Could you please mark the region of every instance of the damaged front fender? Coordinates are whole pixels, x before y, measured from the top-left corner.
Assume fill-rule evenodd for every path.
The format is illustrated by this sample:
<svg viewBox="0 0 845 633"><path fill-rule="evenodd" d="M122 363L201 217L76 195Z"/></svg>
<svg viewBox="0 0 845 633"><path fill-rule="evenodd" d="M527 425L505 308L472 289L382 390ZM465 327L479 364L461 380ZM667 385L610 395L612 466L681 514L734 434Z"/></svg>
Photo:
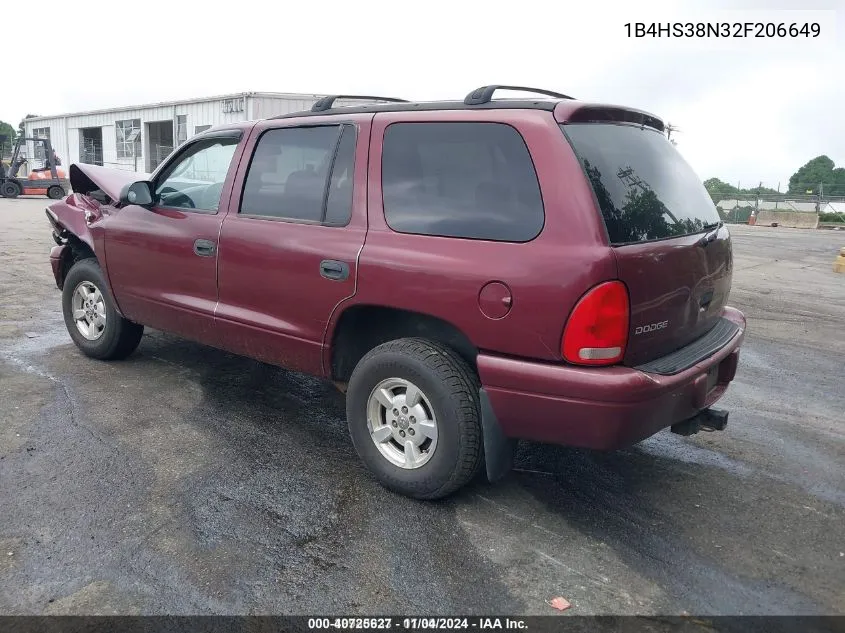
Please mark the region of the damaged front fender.
<svg viewBox="0 0 845 633"><path fill-rule="evenodd" d="M93 208L93 201L80 194L74 194L63 201L50 205L45 211L53 230L51 235L56 244L50 251L50 261L57 287L61 290L67 272L75 261L88 257L95 257L98 261L103 262L104 256L101 239L99 248L96 236L97 228L92 226L97 220L102 218L102 212Z"/></svg>
<svg viewBox="0 0 845 633"><path fill-rule="evenodd" d="M147 174L119 170L84 164L72 164L69 169L69 178L73 192L70 196L47 207L46 212L53 229L53 237L57 244L50 254L51 264L58 288L62 288L66 274L75 261L89 257L96 257L108 285L108 292L114 297L109 278L105 246L105 226L109 216L120 211L116 204L122 188L128 184L148 178ZM120 312L116 300L115 307Z"/></svg>
<svg viewBox="0 0 845 633"><path fill-rule="evenodd" d="M76 260L92 257L97 259L107 278L103 228L99 224L108 213L105 207L96 200L84 194L75 193L62 200L46 207L46 215L52 227L52 236L57 245L50 251L50 262L58 289L63 289L65 275Z"/></svg>
<svg viewBox="0 0 845 633"><path fill-rule="evenodd" d="M89 247L96 254L95 241L92 231L92 225L102 218L104 214L100 203L86 195L74 193L65 199L47 207L46 212L48 219L53 227L53 236L58 245L65 244L72 236Z"/></svg>
<svg viewBox="0 0 845 633"><path fill-rule="evenodd" d="M57 287L61 290L64 285L64 280L69 264L72 259L72 253L70 248L67 244L63 244L52 247L50 254L50 262Z"/></svg>

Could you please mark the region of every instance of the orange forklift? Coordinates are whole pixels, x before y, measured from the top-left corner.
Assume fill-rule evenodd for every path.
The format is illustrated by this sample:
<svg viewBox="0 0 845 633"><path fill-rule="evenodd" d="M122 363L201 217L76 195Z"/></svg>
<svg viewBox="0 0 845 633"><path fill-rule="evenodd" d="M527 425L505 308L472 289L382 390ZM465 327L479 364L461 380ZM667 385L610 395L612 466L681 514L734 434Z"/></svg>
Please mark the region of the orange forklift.
<svg viewBox="0 0 845 633"><path fill-rule="evenodd" d="M21 136L17 139L8 169L0 162L0 196L7 198L15 198L21 195L45 195L51 199L60 199L66 195L70 188L66 173L62 170L57 168L60 162L54 152L49 139L26 137ZM23 156L21 150L25 143L31 141L36 148L43 147L45 159L43 168L32 170L27 178L17 178L18 171L27 162L27 158Z"/></svg>

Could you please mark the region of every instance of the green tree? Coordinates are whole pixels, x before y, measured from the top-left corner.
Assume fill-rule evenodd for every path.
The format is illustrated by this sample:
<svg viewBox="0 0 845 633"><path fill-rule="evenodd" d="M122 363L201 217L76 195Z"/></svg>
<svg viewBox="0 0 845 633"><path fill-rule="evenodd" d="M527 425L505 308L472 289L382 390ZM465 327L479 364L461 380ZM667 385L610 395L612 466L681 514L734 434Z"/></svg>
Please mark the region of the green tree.
<svg viewBox="0 0 845 633"><path fill-rule="evenodd" d="M5 136L9 138L14 139L16 135L15 128L10 124L4 121L0 120L0 136Z"/></svg>
<svg viewBox="0 0 845 633"><path fill-rule="evenodd" d="M722 198L734 195L740 192L737 188L717 178L708 178L703 184L710 195L714 198Z"/></svg>
<svg viewBox="0 0 845 633"><path fill-rule="evenodd" d="M16 137L16 132L13 126L4 121L0 121L0 154L2 154L9 150L13 145Z"/></svg>
<svg viewBox="0 0 845 633"><path fill-rule="evenodd" d="M764 194L772 194L776 195L779 193L777 190L767 187L760 186L741 190L742 193L763 195Z"/></svg>
<svg viewBox="0 0 845 633"><path fill-rule="evenodd" d="M841 167L833 169L833 176L834 180L830 194L840 196L845 195L845 168ZM827 193L826 189L825 193Z"/></svg>
<svg viewBox="0 0 845 633"><path fill-rule="evenodd" d="M809 193L815 195L823 193L825 197L832 196L845 196L845 167L836 167L833 160L824 154L809 161L795 172L790 178L787 193L793 195L805 195ZM744 189L739 189L726 182L714 177L704 181L704 185L713 200L717 202L722 199L745 195L779 194L776 190L761 186Z"/></svg>
<svg viewBox="0 0 845 633"><path fill-rule="evenodd" d="M747 195L778 194L777 190L760 186L747 189L739 189L730 184L720 180L719 178L711 178L704 181L705 188L714 200L727 198L738 195Z"/></svg>
<svg viewBox="0 0 845 633"><path fill-rule="evenodd" d="M835 168L834 161L824 154L811 160L797 170L791 177L789 181L789 194L805 194L809 191L813 194L823 193L827 196L840 196L845 195L845 168Z"/></svg>
<svg viewBox="0 0 845 633"><path fill-rule="evenodd" d="M25 136L25 120L32 118L40 116L36 114L27 114L24 118L19 124L17 132L18 136Z"/></svg>

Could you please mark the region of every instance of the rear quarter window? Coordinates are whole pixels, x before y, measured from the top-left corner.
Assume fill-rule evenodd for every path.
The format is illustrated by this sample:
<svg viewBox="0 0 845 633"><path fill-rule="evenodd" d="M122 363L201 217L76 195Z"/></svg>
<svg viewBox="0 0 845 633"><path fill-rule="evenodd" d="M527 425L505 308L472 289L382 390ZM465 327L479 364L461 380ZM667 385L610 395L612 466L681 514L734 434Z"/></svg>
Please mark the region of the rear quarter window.
<svg viewBox="0 0 845 633"><path fill-rule="evenodd" d="M496 123L451 122L431 123L394 123L385 130L382 160L382 182L385 219L392 230L404 233L497 241L525 242L537 237L544 225L544 212L538 179L526 144L517 130L508 125Z"/></svg>

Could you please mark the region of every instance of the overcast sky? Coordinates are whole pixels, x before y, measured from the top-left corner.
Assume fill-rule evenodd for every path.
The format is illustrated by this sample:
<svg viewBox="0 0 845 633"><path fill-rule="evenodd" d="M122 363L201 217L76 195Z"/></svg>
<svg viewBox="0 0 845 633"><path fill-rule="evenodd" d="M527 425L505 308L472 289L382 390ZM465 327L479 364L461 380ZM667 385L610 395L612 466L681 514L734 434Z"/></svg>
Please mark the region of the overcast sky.
<svg viewBox="0 0 845 633"><path fill-rule="evenodd" d="M660 0L579 2L559 0L425 0L421 2L354 0L287 3L249 0L206 2L91 0L80 2L40 0L36 14L16 14L17 26L6 25L2 38L5 63L24 70L20 75L5 73L0 104L0 119L16 125L26 113L43 115L244 91L377 94L414 99L461 98L474 87L492 83L530 85L559 91L584 99L644 108L679 127L678 147L703 179L714 175L735 184L783 186L797 167L821 153L845 167L845 0L665 2ZM627 38L625 22L688 21L821 21L822 35L817 39L649 40Z"/></svg>

